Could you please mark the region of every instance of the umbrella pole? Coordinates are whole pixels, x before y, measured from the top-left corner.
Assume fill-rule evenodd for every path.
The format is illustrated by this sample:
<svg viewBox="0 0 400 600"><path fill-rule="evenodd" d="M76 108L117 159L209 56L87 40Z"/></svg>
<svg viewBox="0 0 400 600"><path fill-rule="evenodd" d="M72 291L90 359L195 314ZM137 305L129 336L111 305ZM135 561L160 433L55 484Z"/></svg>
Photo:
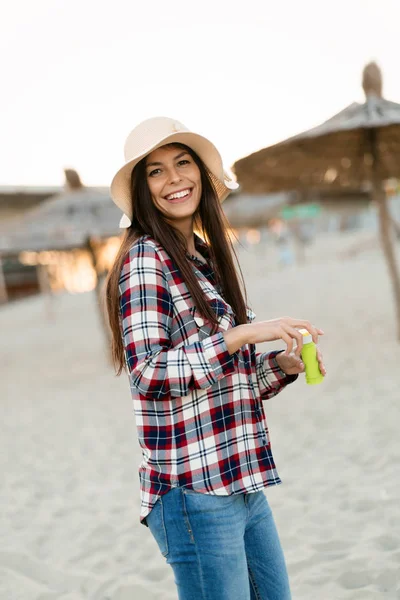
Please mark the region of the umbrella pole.
<svg viewBox="0 0 400 600"><path fill-rule="evenodd" d="M45 312L47 319L54 319L54 298L51 287L50 282L48 270L46 265L42 264L37 264L37 273L40 293L43 295L44 299L45 308Z"/></svg>
<svg viewBox="0 0 400 600"><path fill-rule="evenodd" d="M372 159L372 167L371 180L373 193L373 197L377 204L378 208L380 237L382 246L392 284L395 302L395 307L397 331L397 337L400 342L400 280L394 245L392 235L393 229L391 216L389 212L387 199L385 190L384 190L381 178L377 172L377 167L379 160L378 143L377 136L378 134L376 129L371 128L366 131L367 137L366 141L370 148Z"/></svg>
<svg viewBox="0 0 400 600"><path fill-rule="evenodd" d="M381 243L386 260L392 284L395 300L395 304L397 323L397 335L400 342L400 280L394 245L392 238L392 220L389 212L386 194L382 186L381 182L374 182L374 198L378 205L379 217L379 224Z"/></svg>
<svg viewBox="0 0 400 600"><path fill-rule="evenodd" d="M112 364L111 343L111 333L107 317L105 311L104 303L102 300L102 289L104 282L99 272L97 256L94 240L89 236L86 241L86 249L88 250L92 263L93 268L95 272L96 279L95 294L97 307L107 346L107 358Z"/></svg>
<svg viewBox="0 0 400 600"><path fill-rule="evenodd" d="M8 296L6 283L3 269L3 265L2 260L0 255L0 304L2 303L6 303L8 300Z"/></svg>

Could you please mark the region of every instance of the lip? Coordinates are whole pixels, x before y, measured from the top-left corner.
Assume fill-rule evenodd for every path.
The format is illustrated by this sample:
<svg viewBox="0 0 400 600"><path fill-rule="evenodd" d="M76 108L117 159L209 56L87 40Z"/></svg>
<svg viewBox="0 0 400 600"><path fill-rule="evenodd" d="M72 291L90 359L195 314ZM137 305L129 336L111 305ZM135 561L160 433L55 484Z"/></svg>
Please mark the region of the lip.
<svg viewBox="0 0 400 600"><path fill-rule="evenodd" d="M190 199L192 195L193 189L193 188L186 187L171 193L178 193L186 190L190 190L188 195L184 197L180 198L177 198L169 200L168 199L164 197L164 198L167 202L175 204L176 203L182 203Z"/></svg>

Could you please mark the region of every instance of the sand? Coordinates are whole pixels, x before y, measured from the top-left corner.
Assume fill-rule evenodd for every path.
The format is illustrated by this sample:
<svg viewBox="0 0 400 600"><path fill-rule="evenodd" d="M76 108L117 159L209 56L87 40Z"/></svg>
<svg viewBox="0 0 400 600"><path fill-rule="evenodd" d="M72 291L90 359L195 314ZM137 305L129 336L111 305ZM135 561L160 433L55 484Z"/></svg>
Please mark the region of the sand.
<svg viewBox="0 0 400 600"><path fill-rule="evenodd" d="M276 265L276 249L264 243L239 251L251 303L259 320L286 314L308 318L327 332L321 342L329 375L321 386L307 386L303 378L266 405L274 453L283 484L267 491L286 555L294 600L367 600L400 598L400 507L399 381L400 345L396 340L393 305L385 264L376 246L348 259L345 251L368 234L349 234L321 239L307 249L307 264L280 268ZM57 296L53 303L53 318L47 316L43 298L35 297L0 308L0 389L2 414L0 436L0 600L130 600L177 599L172 576L148 530L139 524L139 493L137 466L140 460L127 376L115 377L107 361L94 298L91 294Z"/></svg>

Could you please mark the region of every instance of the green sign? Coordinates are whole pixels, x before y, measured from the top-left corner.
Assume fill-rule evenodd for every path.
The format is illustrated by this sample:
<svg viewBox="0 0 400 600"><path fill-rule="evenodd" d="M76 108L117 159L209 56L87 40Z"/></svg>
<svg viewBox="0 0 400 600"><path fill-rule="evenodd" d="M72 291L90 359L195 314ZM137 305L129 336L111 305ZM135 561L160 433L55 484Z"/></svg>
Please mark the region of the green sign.
<svg viewBox="0 0 400 600"><path fill-rule="evenodd" d="M288 220L298 218L313 218L317 217L320 213L321 209L320 205L315 203L308 204L302 204L291 206L285 206L281 211L281 218Z"/></svg>

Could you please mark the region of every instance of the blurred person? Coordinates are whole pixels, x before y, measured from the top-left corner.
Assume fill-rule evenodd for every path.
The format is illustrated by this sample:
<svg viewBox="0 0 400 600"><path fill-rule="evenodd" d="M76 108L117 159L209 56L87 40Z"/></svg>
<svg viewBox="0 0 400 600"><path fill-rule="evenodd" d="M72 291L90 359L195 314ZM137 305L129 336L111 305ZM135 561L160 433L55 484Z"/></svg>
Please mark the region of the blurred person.
<svg viewBox="0 0 400 600"><path fill-rule="evenodd" d="M213 143L170 118L156 117L139 124L128 137L125 146L126 163L116 174L111 185L111 197L124 213L121 223L127 230L107 281L106 300L113 341L112 350L118 376L124 368L128 372L143 460L139 468L141 488L141 522L148 526L162 554L173 569L180 600L251 600L286 600L291 597L283 552L264 489L280 482L272 454L262 401L278 394L305 369L299 357L303 339L297 328L308 328L316 343L321 332L307 320L287 317L253 323L254 313L247 307L235 266L233 251L220 203L236 184L224 172L221 158ZM256 344L282 339L287 350L256 353ZM321 371L325 374L322 357L318 354Z"/></svg>
<svg viewBox="0 0 400 600"><path fill-rule="evenodd" d="M298 219L292 222L291 230L292 232L294 242L296 259L298 265L305 264L306 260L306 247L311 245L314 235L314 227L312 223Z"/></svg>
<svg viewBox="0 0 400 600"><path fill-rule="evenodd" d="M288 266L292 264L294 259L292 249L291 247L290 232L288 225L284 221L280 219L273 219L271 225L271 230L274 236L275 242L277 247L279 258L279 264L282 266Z"/></svg>

